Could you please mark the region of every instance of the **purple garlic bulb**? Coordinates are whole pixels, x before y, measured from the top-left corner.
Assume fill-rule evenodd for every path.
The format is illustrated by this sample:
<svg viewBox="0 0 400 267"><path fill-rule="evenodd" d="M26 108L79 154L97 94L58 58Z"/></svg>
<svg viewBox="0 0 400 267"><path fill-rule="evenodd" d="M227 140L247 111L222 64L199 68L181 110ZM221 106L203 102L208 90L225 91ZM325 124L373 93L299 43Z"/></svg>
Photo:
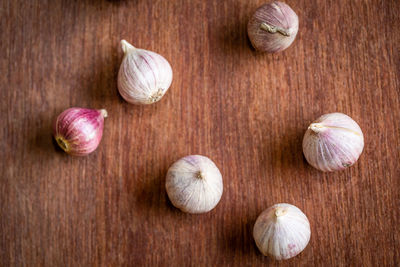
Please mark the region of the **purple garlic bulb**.
<svg viewBox="0 0 400 267"><path fill-rule="evenodd" d="M53 135L58 145L68 154L79 156L84 156L94 151L98 146L102 138L104 122L104 118L107 117L107 113L105 109L98 110L94 109L78 108L69 108L61 113L54 122Z"/></svg>
<svg viewBox="0 0 400 267"><path fill-rule="evenodd" d="M281 2L276 1L271 3L265 4L257 9L252 17L249 21L247 28L249 38L254 48L259 51L272 53L281 51L289 47L294 40L297 34L299 26L299 22L298 17L294 11L286 4Z"/></svg>

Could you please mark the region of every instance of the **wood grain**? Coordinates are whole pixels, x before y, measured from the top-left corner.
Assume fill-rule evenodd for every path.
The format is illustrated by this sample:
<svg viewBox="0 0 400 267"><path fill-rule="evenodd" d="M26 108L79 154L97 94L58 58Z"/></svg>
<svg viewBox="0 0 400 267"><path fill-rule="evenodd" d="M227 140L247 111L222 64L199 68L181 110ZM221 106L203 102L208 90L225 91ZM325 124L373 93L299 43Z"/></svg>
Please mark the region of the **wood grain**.
<svg viewBox="0 0 400 267"><path fill-rule="evenodd" d="M264 265L305 266L400 266L400 182L399 162L400 158L400 2L396 0L286 0L301 18L298 37L290 48L279 54L260 54L251 49L246 33L246 24L250 16L263 1L232 0L228 1L197 0L119 1L88 0L72 1L50 0L2 0L0 4L0 70L1 102L0 158L0 266L260 266ZM309 166L303 158L301 146L302 137L308 124L322 114L336 111L347 113L359 123L365 134L365 149L358 163L346 171L334 173L322 173ZM168 201L164 187L166 170L174 161L187 154L203 154L214 160L223 174L224 193L218 206L211 213L196 216L181 213ZM116 76L122 57L119 41L124 38L136 46L158 52L170 60L174 73L173 85L160 103L144 107L131 105L123 101L116 89ZM252 238L252 228L258 213L278 202L287 202L302 208L311 222L312 233L309 245L298 257L284 262L276 262L259 254ZM56 149L51 137L51 123L61 111L72 106L107 109L109 115L100 147L88 157L70 157Z"/></svg>

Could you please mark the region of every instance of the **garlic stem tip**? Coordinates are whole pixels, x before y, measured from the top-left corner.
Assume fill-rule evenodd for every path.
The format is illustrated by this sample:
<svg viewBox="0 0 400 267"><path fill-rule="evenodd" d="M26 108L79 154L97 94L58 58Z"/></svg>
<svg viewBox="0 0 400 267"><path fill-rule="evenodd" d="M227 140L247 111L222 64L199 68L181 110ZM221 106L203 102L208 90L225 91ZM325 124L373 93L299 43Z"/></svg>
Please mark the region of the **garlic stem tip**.
<svg viewBox="0 0 400 267"><path fill-rule="evenodd" d="M283 35L284 36L290 36L289 30L284 29L280 27L270 25L264 22L262 24L261 22L260 29L261 29L268 32L274 34L272 33L277 33L277 32Z"/></svg>
<svg viewBox="0 0 400 267"><path fill-rule="evenodd" d="M136 48L124 39L122 41L121 39L121 44L123 52L126 53L130 50L133 49L134 49Z"/></svg>
<svg viewBox="0 0 400 267"><path fill-rule="evenodd" d="M108 117L108 114L106 110L105 109L101 109L100 112L103 117L106 118Z"/></svg>
<svg viewBox="0 0 400 267"><path fill-rule="evenodd" d="M314 132L317 133L321 132L326 127L323 124L319 123L312 123L308 128Z"/></svg>
<svg viewBox="0 0 400 267"><path fill-rule="evenodd" d="M281 208L277 208L275 211L275 216L278 217L279 217L285 214L287 212Z"/></svg>

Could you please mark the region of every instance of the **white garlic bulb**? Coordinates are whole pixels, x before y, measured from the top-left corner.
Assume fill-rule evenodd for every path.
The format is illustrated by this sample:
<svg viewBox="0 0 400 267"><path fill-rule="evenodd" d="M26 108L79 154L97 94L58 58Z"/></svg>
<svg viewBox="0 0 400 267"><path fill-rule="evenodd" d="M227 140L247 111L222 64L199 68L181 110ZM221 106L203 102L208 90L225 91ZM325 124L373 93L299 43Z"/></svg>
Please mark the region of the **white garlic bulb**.
<svg viewBox="0 0 400 267"><path fill-rule="evenodd" d="M122 97L128 102L134 104L151 104L160 100L169 88L172 82L173 73L169 62L163 57L157 53L142 49L138 49L134 47L126 41L121 40L122 49L125 54L118 73L118 89Z"/></svg>
<svg viewBox="0 0 400 267"><path fill-rule="evenodd" d="M358 124L353 119L346 115L341 113L330 113L322 116L310 125L307 130L303 139L303 152L308 163L313 166L313 167L322 171L332 171L344 169L354 164L358 159L363 150L364 144L363 134Z"/></svg>
<svg viewBox="0 0 400 267"><path fill-rule="evenodd" d="M199 155L191 155L182 158L175 162L169 169L166 178L166 191L173 205L185 212L190 213L203 213L211 210L219 203L223 190L223 185L222 176L216 165L207 157Z"/></svg>
<svg viewBox="0 0 400 267"><path fill-rule="evenodd" d="M256 220L253 230L253 236L257 246L262 253L267 256L270 256L278 260L288 259L297 255L306 247L310 239L311 232L309 222L305 214L300 209L293 205L282 203L273 206L262 212Z"/></svg>

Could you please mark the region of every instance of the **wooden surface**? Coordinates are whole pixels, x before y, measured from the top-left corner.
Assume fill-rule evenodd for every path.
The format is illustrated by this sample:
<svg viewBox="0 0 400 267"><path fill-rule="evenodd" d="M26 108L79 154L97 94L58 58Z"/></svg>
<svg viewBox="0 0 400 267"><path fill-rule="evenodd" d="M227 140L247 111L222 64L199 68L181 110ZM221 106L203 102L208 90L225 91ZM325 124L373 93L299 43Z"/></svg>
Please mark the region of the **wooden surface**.
<svg viewBox="0 0 400 267"><path fill-rule="evenodd" d="M400 264L400 194L400 125L400 2L396 0L286 1L300 17L299 34L292 46L284 52L273 55L257 53L250 48L246 33L246 24L250 16L263 1L205 1L201 0L185 1L109 1L3 0L0 4L0 84L1 88L0 173L0 266L255 266L280 264L286 266L395 266ZM358 122L365 134L365 149L357 164L344 172L322 173L309 166L302 155L302 137L308 124L322 114L336 111L346 113ZM224 179L224 193L217 208L205 215L187 215L174 208L167 198L164 186L166 170L174 161L187 154L201 154L210 157L220 169ZM174 73L173 85L160 103L144 107L131 105L123 101L116 89L116 76L122 57L119 42L123 37L136 46L158 52L170 60ZM278 263L258 253L252 237L252 228L258 213L278 202L292 203L303 210L310 220L312 233L308 247L295 259ZM88 157L70 157L55 148L51 135L51 123L61 111L72 106L107 109L104 136L98 149Z"/></svg>

